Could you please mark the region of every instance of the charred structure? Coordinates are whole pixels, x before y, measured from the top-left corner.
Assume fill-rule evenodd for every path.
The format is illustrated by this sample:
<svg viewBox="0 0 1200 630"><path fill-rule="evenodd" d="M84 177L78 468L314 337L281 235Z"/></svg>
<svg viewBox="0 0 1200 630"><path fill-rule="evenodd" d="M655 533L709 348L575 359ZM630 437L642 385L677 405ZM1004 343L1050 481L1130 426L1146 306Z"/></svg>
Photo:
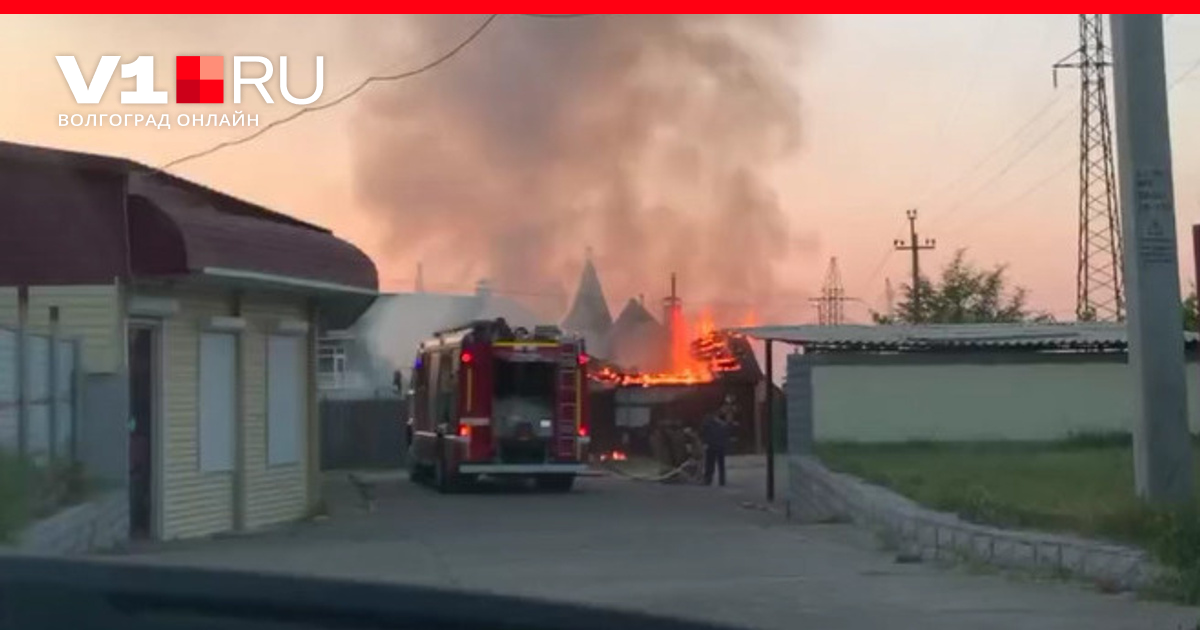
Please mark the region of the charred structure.
<svg viewBox="0 0 1200 630"><path fill-rule="evenodd" d="M754 452L761 447L766 382L748 338L737 333L717 329L705 318L691 328L683 314L683 301L678 292L677 278L672 273L670 294L664 300L664 324L657 323L640 301L631 299L606 338L605 348L613 353L607 358L593 356L591 398L593 452L619 451L638 454L649 454L651 434L660 427L670 431L689 426L697 429L705 416L716 411L728 398L735 408L734 449L739 452ZM622 363L636 355L638 363Z"/></svg>

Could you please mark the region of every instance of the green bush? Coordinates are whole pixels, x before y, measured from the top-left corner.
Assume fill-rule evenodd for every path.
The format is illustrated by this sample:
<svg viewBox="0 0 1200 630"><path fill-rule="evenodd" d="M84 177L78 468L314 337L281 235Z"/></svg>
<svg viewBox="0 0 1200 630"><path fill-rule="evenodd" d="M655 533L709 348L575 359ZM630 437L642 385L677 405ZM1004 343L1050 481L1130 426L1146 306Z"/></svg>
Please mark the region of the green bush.
<svg viewBox="0 0 1200 630"><path fill-rule="evenodd" d="M0 450L0 542L11 542L13 537L27 523L30 512L29 469L19 458Z"/></svg>
<svg viewBox="0 0 1200 630"><path fill-rule="evenodd" d="M86 500L93 488L81 464L73 462L58 463L47 466L38 466L9 452L0 451L0 542L13 542L13 537L32 520L48 517L63 508Z"/></svg>
<svg viewBox="0 0 1200 630"><path fill-rule="evenodd" d="M1173 570L1174 574L1166 580L1167 595L1188 604L1200 604L1200 513L1194 506L1187 509L1155 514L1150 522L1155 533L1149 545L1151 551L1162 564Z"/></svg>

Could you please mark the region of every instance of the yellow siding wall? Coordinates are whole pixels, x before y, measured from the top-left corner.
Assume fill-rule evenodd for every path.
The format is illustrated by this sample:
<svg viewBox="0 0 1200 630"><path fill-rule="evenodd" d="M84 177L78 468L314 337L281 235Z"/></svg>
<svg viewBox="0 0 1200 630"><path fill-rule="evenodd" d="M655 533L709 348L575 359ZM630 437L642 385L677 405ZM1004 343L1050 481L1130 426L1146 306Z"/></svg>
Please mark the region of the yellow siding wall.
<svg viewBox="0 0 1200 630"><path fill-rule="evenodd" d="M124 336L122 326L119 288L115 285L47 286L30 287L28 321L30 333L45 334L49 332L49 307L59 306L61 334L65 337L80 337L83 345L83 366L86 371L94 373L111 373L120 370L124 360ZM4 286L0 291L0 325L15 326L18 322L17 288Z"/></svg>
<svg viewBox="0 0 1200 630"><path fill-rule="evenodd" d="M18 293L16 287L0 287L0 326L5 326L12 327L18 325Z"/></svg>
<svg viewBox="0 0 1200 630"><path fill-rule="evenodd" d="M308 318L301 300L270 299L247 296L242 305L242 315L248 324L242 342L243 400L243 458L245 474L245 527L251 528L303 518L307 509L307 445L302 440L300 463L287 465L267 465L267 341L276 324L282 318L304 321ZM314 369L312 357L305 357L304 369ZM308 431L300 430L301 439L305 440ZM307 407L302 417L307 419Z"/></svg>
<svg viewBox="0 0 1200 630"><path fill-rule="evenodd" d="M193 537L231 530L236 526L234 504L237 493L234 473L200 473L198 443L199 336L208 317L234 315L237 308L232 293L183 293L138 293L150 297L173 297L179 301L179 313L164 321L165 359L164 373L163 500L162 537L166 539ZM253 294L242 297L241 314L247 326L239 336L239 377L240 414L236 435L241 444L235 446L241 475L243 527L250 529L302 518L307 510L307 449L303 449L300 464L267 466L267 339L280 319L307 320L302 298ZM312 357L306 357L304 369L314 369Z"/></svg>
<svg viewBox="0 0 1200 630"><path fill-rule="evenodd" d="M165 539L191 537L226 531L233 529L233 472L202 473L199 469L198 417L199 363L199 337L204 322L212 316L229 316L232 312L232 297L220 294L176 294L180 311L173 317L164 320L163 412L162 459L162 526L161 537Z"/></svg>

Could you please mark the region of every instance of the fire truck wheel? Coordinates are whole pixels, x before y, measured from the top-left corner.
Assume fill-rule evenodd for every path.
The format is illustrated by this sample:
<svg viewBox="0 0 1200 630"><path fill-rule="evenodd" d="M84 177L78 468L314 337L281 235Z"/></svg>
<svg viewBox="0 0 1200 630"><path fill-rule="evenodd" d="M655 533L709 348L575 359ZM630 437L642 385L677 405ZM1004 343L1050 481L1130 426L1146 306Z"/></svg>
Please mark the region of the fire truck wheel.
<svg viewBox="0 0 1200 630"><path fill-rule="evenodd" d="M544 475L536 478L535 483L540 490L563 493L570 492L573 486L575 479L575 475Z"/></svg>

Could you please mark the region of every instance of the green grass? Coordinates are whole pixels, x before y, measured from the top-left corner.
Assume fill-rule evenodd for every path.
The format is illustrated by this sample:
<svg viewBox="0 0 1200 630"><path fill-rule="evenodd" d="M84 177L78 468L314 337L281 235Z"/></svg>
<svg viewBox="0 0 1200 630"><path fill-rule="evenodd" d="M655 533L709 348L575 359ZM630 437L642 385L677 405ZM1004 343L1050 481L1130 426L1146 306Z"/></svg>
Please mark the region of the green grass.
<svg viewBox="0 0 1200 630"><path fill-rule="evenodd" d="M11 543L19 532L32 521L49 516L63 508L86 500L96 489L79 464L66 464L50 466L35 466L8 452L0 451L0 543Z"/></svg>
<svg viewBox="0 0 1200 630"><path fill-rule="evenodd" d="M1072 533L1142 546L1152 551L1163 564L1181 569L1181 583L1172 590L1183 592L1176 598L1200 602L1200 520L1193 510L1167 513L1149 509L1135 498L1132 453L1128 435L1083 435L1055 443L948 443L914 442L890 444L827 443L818 445L817 453L829 467L890 488L924 505L957 514L968 521L1010 527ZM1200 442L1194 448L1194 472L1200 489Z"/></svg>

